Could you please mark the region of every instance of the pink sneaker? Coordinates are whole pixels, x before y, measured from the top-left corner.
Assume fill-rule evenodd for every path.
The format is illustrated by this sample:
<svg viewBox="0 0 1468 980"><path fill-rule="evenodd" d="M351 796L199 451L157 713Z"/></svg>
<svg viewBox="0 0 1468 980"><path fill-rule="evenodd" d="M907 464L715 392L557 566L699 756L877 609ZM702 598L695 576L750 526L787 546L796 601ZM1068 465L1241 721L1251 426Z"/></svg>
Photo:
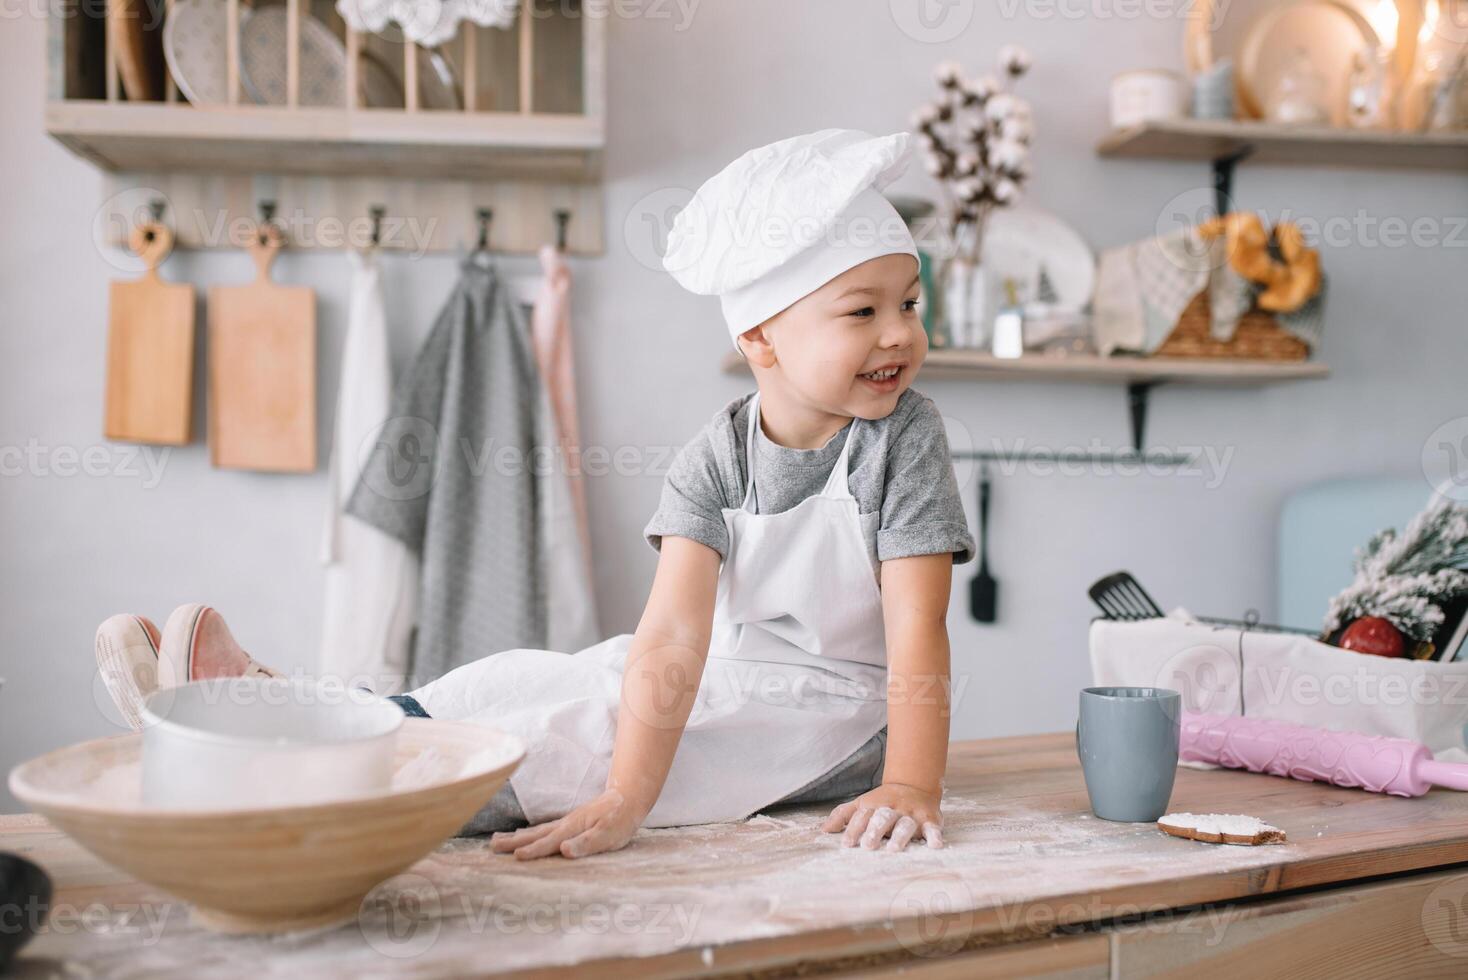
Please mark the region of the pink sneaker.
<svg viewBox="0 0 1468 980"><path fill-rule="evenodd" d="M157 626L145 617L129 614L117 614L107 619L97 629L94 645L99 674L124 720L134 729L142 728L140 710L143 700L159 687L161 637Z"/></svg>
<svg viewBox="0 0 1468 980"><path fill-rule="evenodd" d="M235 640L218 611L204 604L188 604L177 608L169 615L163 630L160 657L160 685L171 686L204 679L250 676L280 677L280 673L255 661Z"/></svg>

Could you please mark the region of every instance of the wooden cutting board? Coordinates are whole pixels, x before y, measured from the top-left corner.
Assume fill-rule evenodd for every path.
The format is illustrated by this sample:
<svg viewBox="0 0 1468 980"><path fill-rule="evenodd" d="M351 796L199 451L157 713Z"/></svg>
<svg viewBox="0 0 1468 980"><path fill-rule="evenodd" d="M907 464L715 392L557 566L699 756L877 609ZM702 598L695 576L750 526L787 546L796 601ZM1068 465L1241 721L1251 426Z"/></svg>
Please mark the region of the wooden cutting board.
<svg viewBox="0 0 1468 980"><path fill-rule="evenodd" d="M162 8L159 0L109 0L107 8L107 24L108 40L114 54L122 87L129 101L160 101L163 97Z"/></svg>
<svg viewBox="0 0 1468 980"><path fill-rule="evenodd" d="M255 282L246 285L210 287L209 296L209 439L212 463L215 467L288 472L310 472L316 467L316 316L314 291L307 287L278 285L269 279L270 266L283 244L279 229L264 224L248 246L259 273Z"/></svg>
<svg viewBox="0 0 1468 980"><path fill-rule="evenodd" d="M158 276L158 267L170 251L174 240L170 229L156 222L136 226L130 234L130 247L142 257L148 269L139 280L113 282L110 287L104 430L106 439L182 446L190 441L195 314L195 292L192 285L165 282Z"/></svg>

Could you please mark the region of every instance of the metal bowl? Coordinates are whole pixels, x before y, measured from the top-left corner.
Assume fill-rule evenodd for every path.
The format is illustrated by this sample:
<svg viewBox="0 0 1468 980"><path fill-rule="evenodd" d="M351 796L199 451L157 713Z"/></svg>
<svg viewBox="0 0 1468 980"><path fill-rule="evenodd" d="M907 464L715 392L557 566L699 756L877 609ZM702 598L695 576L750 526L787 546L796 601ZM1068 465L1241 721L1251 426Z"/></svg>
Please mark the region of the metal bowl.
<svg viewBox="0 0 1468 980"><path fill-rule="evenodd" d="M405 716L399 706L366 692L297 679L254 677L199 681L156 691L143 704L142 800L146 806L200 810L295 806L357 798L386 790L392 783L395 742Z"/></svg>

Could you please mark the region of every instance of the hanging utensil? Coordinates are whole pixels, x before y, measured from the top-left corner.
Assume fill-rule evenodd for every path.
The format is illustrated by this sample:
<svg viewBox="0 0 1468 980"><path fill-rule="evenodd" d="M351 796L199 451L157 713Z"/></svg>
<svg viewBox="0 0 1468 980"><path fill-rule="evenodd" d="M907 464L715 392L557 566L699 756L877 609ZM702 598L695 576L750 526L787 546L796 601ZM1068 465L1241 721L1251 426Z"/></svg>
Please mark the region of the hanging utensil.
<svg viewBox="0 0 1468 980"><path fill-rule="evenodd" d="M972 617L979 623L995 623L997 616L997 582L989 572L987 558L988 519L991 491L991 483L988 469L986 465L981 471L979 490L979 538L980 562L977 574L970 582L970 609Z"/></svg>

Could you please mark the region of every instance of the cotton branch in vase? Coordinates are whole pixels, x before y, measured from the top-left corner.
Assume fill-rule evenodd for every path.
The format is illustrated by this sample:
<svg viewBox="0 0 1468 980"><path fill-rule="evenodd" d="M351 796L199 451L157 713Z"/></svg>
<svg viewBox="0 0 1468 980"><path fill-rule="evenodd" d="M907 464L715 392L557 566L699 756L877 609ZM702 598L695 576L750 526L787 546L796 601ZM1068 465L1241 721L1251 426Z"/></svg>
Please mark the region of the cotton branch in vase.
<svg viewBox="0 0 1468 980"><path fill-rule="evenodd" d="M1468 592L1468 507L1443 499L1414 518L1399 536L1392 528L1379 532L1356 556L1354 581L1332 600L1323 626L1327 636L1363 617L1377 617L1388 620L1401 634L1418 642L1429 642L1445 620L1443 604Z"/></svg>
<svg viewBox="0 0 1468 980"><path fill-rule="evenodd" d="M985 221L993 209L1016 202L1030 174L1031 113L1029 103L1012 93L1013 85L1030 67L1030 56L1021 48L1012 45L1002 48L999 55L1000 78L989 75L971 81L957 64L946 61L934 70L940 93L935 101L918 110L913 120L925 148L928 172L940 183L945 201L945 229L958 252L976 263Z"/></svg>

